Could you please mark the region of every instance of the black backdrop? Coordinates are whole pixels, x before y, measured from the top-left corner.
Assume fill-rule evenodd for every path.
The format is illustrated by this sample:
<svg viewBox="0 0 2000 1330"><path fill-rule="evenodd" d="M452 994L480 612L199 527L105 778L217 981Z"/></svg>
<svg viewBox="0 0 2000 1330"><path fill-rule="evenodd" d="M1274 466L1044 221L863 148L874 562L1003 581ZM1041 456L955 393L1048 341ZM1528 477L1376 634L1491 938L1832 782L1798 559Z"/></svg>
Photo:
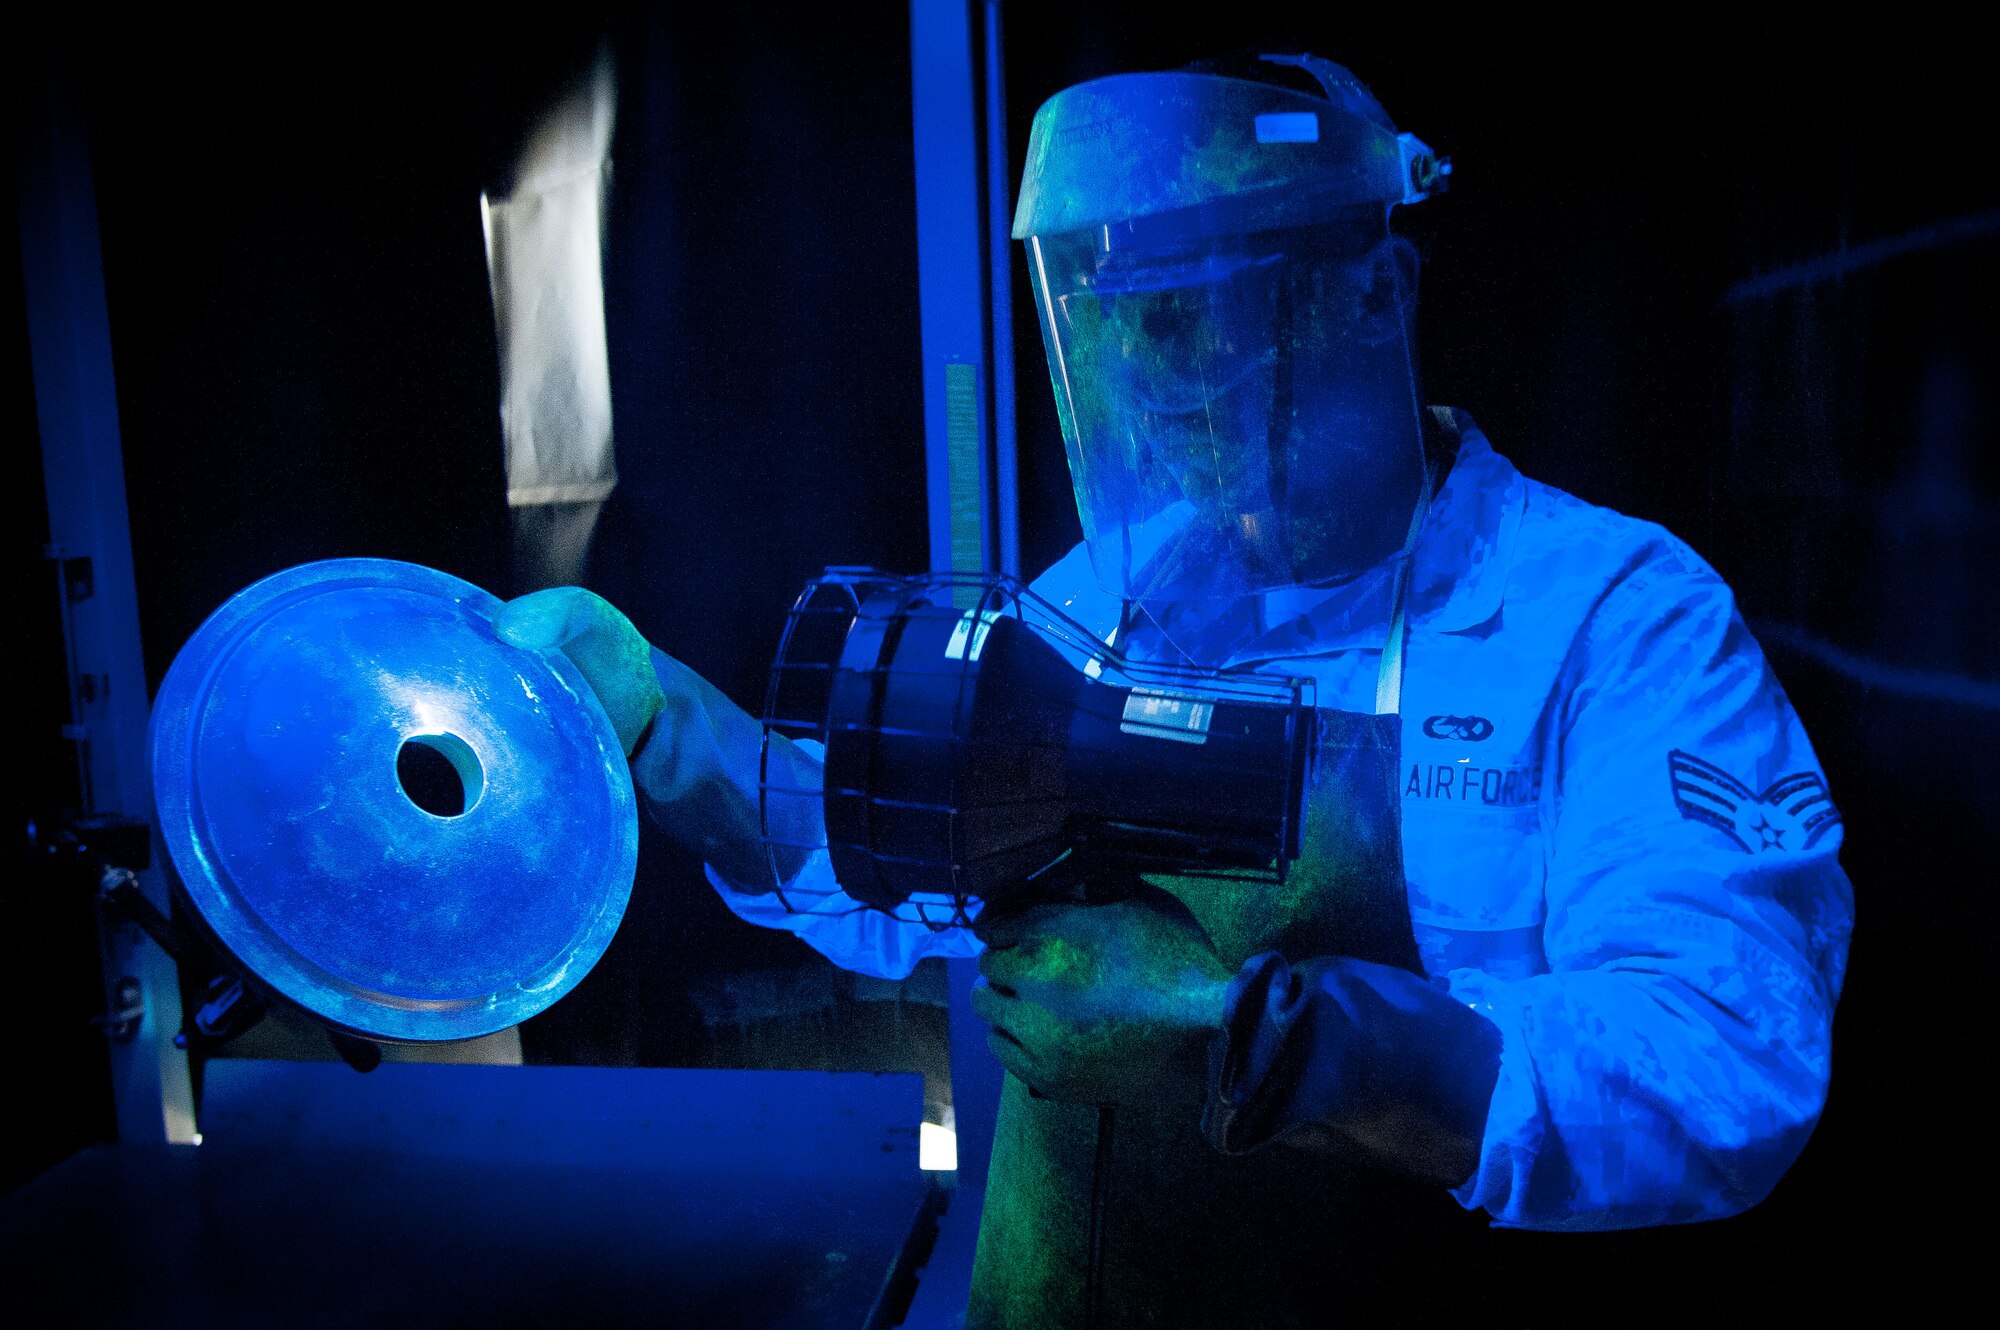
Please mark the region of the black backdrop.
<svg viewBox="0 0 2000 1330"><path fill-rule="evenodd" d="M1997 731L2000 623L1984 581L1999 543L1990 403L1996 282L1985 62L1963 35L1886 22L1838 29L1655 13L1548 25L1337 15L1318 5L1193 14L1150 5L1011 5L1005 30L1014 168L1035 103L1073 79L1261 43L1316 50L1352 65L1401 122L1456 160L1455 190L1421 223L1429 396L1467 408L1530 475L1674 528L1730 579L1814 737L1843 810L1860 912L1828 1115L1800 1163L1766 1205L1736 1221L1676 1231L1563 1239L1503 1234L1468 1279L1500 1322L1766 1307L1822 1315L1863 1289L1925 1296L1957 1278L1975 1227L1985 1132L1978 1037L1999 786L1983 773ZM924 556L906 28L895 5L547 15L507 35L361 19L311 32L175 23L83 33L147 654L153 682L206 611L256 576L305 559L352 553L411 558L508 590L494 361L476 202L547 90L587 57L600 19L617 40L623 82L606 291L622 484L607 508L590 579L662 644L753 704L782 607L801 578L828 561L918 567ZM792 939L733 926L693 867L649 840L640 897L605 964L525 1036L531 1058L614 1062L723 1061L744 1051L715 1035L716 1002L783 1018L812 1007L814 1045L785 1040L773 1057L894 1063L907 1047L854 1034L862 1005ZM1025 566L1039 568L1076 538L1033 318L1016 272ZM1881 237L1912 237L1895 256L1867 263Z"/></svg>

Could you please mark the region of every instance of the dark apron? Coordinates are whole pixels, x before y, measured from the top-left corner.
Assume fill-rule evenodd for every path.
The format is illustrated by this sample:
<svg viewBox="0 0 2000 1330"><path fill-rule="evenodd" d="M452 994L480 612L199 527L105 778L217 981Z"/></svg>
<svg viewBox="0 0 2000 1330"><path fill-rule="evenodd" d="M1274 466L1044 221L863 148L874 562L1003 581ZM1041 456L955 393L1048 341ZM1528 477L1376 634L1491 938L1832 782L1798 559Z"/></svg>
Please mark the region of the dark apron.
<svg viewBox="0 0 2000 1330"><path fill-rule="evenodd" d="M1245 1155L1223 1155L1202 1136L1195 1108L1098 1107L1034 1098L1008 1075L1000 1106L966 1324L969 1330L1124 1330L1128 1327L1276 1330L1418 1316L1455 1300L1449 1276L1485 1227L1439 1187L1375 1169L1332 1134L1309 1144L1272 1144ZM1231 968L1272 949L1294 962L1341 954L1421 972L1407 902L1401 842L1400 709L1406 583L1399 578L1373 714L1320 710L1317 771L1306 801L1301 854L1280 885L1213 878L1152 878L1188 905ZM1413 549L1430 493L1427 485L1406 548Z"/></svg>

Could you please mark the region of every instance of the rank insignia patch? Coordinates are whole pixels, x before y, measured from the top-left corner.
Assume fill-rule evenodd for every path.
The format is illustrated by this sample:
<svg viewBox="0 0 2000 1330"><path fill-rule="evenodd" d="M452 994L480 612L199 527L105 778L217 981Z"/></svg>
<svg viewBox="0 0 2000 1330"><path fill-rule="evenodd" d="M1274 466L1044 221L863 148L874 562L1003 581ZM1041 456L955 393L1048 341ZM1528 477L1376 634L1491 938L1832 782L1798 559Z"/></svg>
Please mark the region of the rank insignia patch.
<svg viewBox="0 0 2000 1330"><path fill-rule="evenodd" d="M1716 827L1747 853L1809 849L1842 820L1820 773L1806 771L1783 776L1757 793L1713 763L1676 749L1668 754L1673 797L1682 817Z"/></svg>

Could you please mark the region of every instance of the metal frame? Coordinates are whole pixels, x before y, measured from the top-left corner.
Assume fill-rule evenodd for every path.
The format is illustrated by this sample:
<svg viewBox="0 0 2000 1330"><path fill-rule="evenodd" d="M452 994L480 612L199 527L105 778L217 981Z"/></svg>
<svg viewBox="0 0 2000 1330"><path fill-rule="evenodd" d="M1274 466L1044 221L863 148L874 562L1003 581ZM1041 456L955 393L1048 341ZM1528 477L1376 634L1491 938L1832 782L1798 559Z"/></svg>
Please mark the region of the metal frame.
<svg viewBox="0 0 2000 1330"><path fill-rule="evenodd" d="M924 412L931 561L934 572L1019 571L1007 214L1012 191L1008 180L998 0L910 0L910 25ZM970 1009L976 962L951 961L950 1024L955 1127L960 1181L984 1185L1002 1074L986 1045L986 1029Z"/></svg>
<svg viewBox="0 0 2000 1330"><path fill-rule="evenodd" d="M73 711L68 734L78 743L85 813L151 823L151 794L147 761L148 693L143 660L95 195L80 82L46 38L21 61L29 81L14 130L14 167L28 334L49 516L50 556L65 574L61 577ZM108 1010L144 1009L133 1028L116 1032L109 1044L119 1139L139 1143L194 1143L195 1120L186 1054L172 1044L182 1016L178 977L172 960L135 927L106 920L102 928ZM159 869L138 875L143 894L164 910L168 885ZM88 559L88 577L67 575Z"/></svg>

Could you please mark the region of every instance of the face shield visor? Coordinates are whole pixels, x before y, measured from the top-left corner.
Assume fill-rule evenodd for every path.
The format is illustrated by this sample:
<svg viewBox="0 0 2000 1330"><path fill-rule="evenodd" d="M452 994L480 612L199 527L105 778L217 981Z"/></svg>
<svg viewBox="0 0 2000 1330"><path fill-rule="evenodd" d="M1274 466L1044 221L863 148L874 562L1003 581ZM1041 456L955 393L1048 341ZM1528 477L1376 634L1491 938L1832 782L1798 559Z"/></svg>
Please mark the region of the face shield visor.
<svg viewBox="0 0 2000 1330"><path fill-rule="evenodd" d="M1140 602L1228 599L1259 591L1349 581L1402 549L1422 482L1422 435L1408 332L1412 308L1407 250L1380 215L1239 237L1150 238L1130 223L1028 240L1030 268L1082 524L1099 582L1110 592Z"/></svg>
<svg viewBox="0 0 2000 1330"><path fill-rule="evenodd" d="M1188 74L1120 76L1065 91L1038 113L1016 229L1026 254L1082 526L1103 589L1143 606L1227 603L1256 592L1345 583L1403 551L1424 483L1423 432L1411 341L1415 272L1413 250L1388 229L1389 207L1434 189L1440 168L1418 142L1395 132L1372 98L1335 65L1311 62L1328 98L1242 80Z"/></svg>

